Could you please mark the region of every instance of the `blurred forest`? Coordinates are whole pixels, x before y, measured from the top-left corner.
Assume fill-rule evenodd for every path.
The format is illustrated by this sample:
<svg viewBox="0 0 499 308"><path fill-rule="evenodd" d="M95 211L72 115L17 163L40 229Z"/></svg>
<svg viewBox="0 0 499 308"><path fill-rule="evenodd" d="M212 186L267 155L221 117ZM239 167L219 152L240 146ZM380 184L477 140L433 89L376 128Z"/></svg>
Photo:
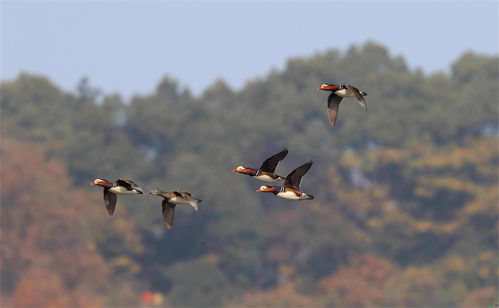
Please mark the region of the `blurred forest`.
<svg viewBox="0 0 499 308"><path fill-rule="evenodd" d="M249 82L237 92L220 79L198 96L169 76L160 81L154 93L125 100L118 94L106 95L84 77L72 93L61 89L44 76L21 74L17 79L1 83L1 152L1 294L3 307L74 307L149 306L141 296L146 291L163 295L157 306L335 307L487 307L498 302L498 129L499 57L466 52L453 63L448 73L427 74L409 68L403 58L392 56L384 46L370 41L341 52L334 49L305 58L290 59L282 71L275 71ZM174 229L166 230L162 222L160 199L150 195L119 197L114 217L107 216L101 190L88 184L96 177L114 180L121 176L133 179L147 191L157 188L164 190L184 189L203 200L198 213L187 207L178 207ZM287 146L291 151L276 170L282 176L311 158L315 163L301 185L304 191L315 196L313 201L292 202L254 191L262 183L230 171L239 165L258 167L263 159ZM368 113L364 112L352 98L343 102L336 128L327 127L326 93L315 90L324 82L352 83L367 92Z"/></svg>

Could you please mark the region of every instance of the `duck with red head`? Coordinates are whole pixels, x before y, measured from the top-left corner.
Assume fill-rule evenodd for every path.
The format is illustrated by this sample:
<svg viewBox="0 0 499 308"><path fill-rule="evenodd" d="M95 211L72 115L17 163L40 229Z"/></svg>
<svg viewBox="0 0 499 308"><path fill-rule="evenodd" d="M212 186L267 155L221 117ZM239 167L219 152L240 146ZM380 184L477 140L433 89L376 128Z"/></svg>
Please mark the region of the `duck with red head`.
<svg viewBox="0 0 499 308"><path fill-rule="evenodd" d="M272 182L277 181L285 179L284 178L274 173L277 166L280 161L285 158L288 153L288 149L286 148L281 151L282 152L277 153L266 159L258 169L250 168L242 166L239 166L231 171L236 172L248 175L258 180L266 182Z"/></svg>
<svg viewBox="0 0 499 308"><path fill-rule="evenodd" d="M328 118L330 126L334 128L339 110L339 106L343 98L351 97L356 99L359 104L361 105L363 110L367 112L367 107L364 98L367 94L366 92L362 91L355 87L351 85L335 84L322 84L317 90L327 91L331 92L327 100L328 104L327 106Z"/></svg>
<svg viewBox="0 0 499 308"><path fill-rule="evenodd" d="M278 197L285 199L292 200L309 200L314 199L313 195L302 193L299 187L301 182L302 177L307 173L313 163L314 162L310 161L293 170L288 176L287 176L283 185L281 186L262 186L256 191L261 192L268 192L272 193Z"/></svg>
<svg viewBox="0 0 499 308"><path fill-rule="evenodd" d="M110 216L114 214L115 209L117 200L117 194L127 195L134 194L143 194L143 190L136 183L131 180L127 179L118 179L117 181L113 182L98 178L89 183L92 185L95 185L103 187L103 192L105 205Z"/></svg>

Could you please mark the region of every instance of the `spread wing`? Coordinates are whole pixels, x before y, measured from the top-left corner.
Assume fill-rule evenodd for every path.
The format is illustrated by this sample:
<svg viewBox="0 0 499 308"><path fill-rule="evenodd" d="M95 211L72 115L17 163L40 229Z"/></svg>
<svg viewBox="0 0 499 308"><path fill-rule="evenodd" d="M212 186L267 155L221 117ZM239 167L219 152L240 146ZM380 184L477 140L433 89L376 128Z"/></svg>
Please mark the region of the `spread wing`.
<svg viewBox="0 0 499 308"><path fill-rule="evenodd" d="M106 188L103 191L104 198L105 204L106 207L109 215L112 216L114 213L117 200L117 195L111 192Z"/></svg>
<svg viewBox="0 0 499 308"><path fill-rule="evenodd" d="M330 127L334 127L336 122L337 117L339 110L339 106L343 98L339 96L334 93L331 93L328 97L328 104L327 108L328 116Z"/></svg>
<svg viewBox="0 0 499 308"><path fill-rule="evenodd" d="M346 85L345 87L352 93L354 94L355 98L357 101L362 107L364 111L367 111L367 107L363 96L358 89L350 85Z"/></svg>
<svg viewBox="0 0 499 308"><path fill-rule="evenodd" d="M176 190L172 192L176 195L175 196L179 197L183 197L183 195L181 191Z"/></svg>
<svg viewBox="0 0 499 308"><path fill-rule="evenodd" d="M307 173L313 163L312 161L308 161L308 162L300 166L291 172L286 178L284 184L286 186L290 185L296 188L299 188L301 181L302 177Z"/></svg>
<svg viewBox="0 0 499 308"><path fill-rule="evenodd" d="M164 221L167 228L170 229L172 228L175 214L175 204L169 203L165 198L162 202L162 212Z"/></svg>
<svg viewBox="0 0 499 308"><path fill-rule="evenodd" d="M261 171L264 171L273 173L275 170L279 162L280 161L285 158L288 153L288 149L286 147L285 149L278 153L266 159L262 164L260 168Z"/></svg>

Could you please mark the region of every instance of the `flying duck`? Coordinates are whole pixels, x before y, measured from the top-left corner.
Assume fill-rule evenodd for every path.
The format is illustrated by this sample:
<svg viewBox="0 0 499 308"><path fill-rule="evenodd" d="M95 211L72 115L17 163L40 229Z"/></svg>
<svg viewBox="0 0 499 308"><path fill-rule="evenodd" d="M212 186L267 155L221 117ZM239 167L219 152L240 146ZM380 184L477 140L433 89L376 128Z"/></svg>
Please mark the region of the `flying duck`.
<svg viewBox="0 0 499 308"><path fill-rule="evenodd" d="M175 213L175 209L176 205L181 204L186 204L191 205L198 212L198 205L202 200L197 199L193 198L191 194L187 192L183 191L176 190L172 192L166 192L156 189L148 193L151 194L157 195L164 198L162 202L162 209L163 217L165 224L168 229L172 229Z"/></svg>
<svg viewBox="0 0 499 308"><path fill-rule="evenodd" d="M239 173L246 174L258 180L266 182L272 182L285 179L284 178L274 173L275 170L279 162L280 161L285 158L288 153L288 149L284 148L281 152L277 153L266 159L258 169L255 169L242 166L239 166L235 169L233 169L233 172L237 172Z"/></svg>
<svg viewBox="0 0 499 308"><path fill-rule="evenodd" d="M313 163L312 161L308 161L308 162L302 165L291 172L286 178L282 186L262 186L256 191L263 192L270 192L278 197L291 200L309 200L314 199L313 195L306 194L301 192L299 187L301 182L302 177L307 173Z"/></svg>
<svg viewBox="0 0 499 308"><path fill-rule="evenodd" d="M328 97L327 101L328 103L327 108L329 123L331 127L335 126L336 121L339 110L339 106L343 98L348 97L354 97L361 106L363 110L367 112L367 107L363 96L367 96L367 93L362 91L355 87L351 85L335 84L322 84L317 90L330 91L331 93Z"/></svg>
<svg viewBox="0 0 499 308"><path fill-rule="evenodd" d="M115 210L116 203L117 199L117 194L127 195L132 194L143 194L143 190L136 183L131 180L127 179L119 179L114 182L110 182L103 179L98 178L89 183L92 185L97 185L103 187L103 193L105 205L107 209L109 215L112 216Z"/></svg>

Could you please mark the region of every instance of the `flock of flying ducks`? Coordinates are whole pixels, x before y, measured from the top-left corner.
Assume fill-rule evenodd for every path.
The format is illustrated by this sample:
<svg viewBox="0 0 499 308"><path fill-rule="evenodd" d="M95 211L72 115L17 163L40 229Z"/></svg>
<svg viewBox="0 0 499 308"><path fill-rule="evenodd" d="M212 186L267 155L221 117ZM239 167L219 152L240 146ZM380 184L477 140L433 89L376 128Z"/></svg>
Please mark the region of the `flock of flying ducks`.
<svg viewBox="0 0 499 308"><path fill-rule="evenodd" d="M309 161L300 166L295 169L284 178L276 174L275 170L280 161L284 159L288 153L287 147L280 152L273 155L265 160L258 169L239 166L232 171L248 175L257 180L267 182L275 182L284 180L283 184L279 186L269 186L265 185L256 190L259 192L269 192L280 198L291 200L310 200L314 198L313 195L303 193L300 189L301 180L311 167L313 162ZM351 85L333 84L323 84L317 89L331 92L327 100L327 111L329 123L331 127L335 126L339 110L339 106L343 98L351 97L356 99L364 111L368 111L364 98L368 94ZM118 194L122 195L143 194L143 189L130 179L119 179L113 182L98 178L89 183L91 184L103 187L104 202L109 215L112 216L115 210ZM188 192L177 190L169 192L154 189L148 193L163 197L162 204L162 213L165 224L168 229L172 228L175 214L175 207L180 204L193 206L194 210L198 211L198 205L202 200L196 199Z"/></svg>

